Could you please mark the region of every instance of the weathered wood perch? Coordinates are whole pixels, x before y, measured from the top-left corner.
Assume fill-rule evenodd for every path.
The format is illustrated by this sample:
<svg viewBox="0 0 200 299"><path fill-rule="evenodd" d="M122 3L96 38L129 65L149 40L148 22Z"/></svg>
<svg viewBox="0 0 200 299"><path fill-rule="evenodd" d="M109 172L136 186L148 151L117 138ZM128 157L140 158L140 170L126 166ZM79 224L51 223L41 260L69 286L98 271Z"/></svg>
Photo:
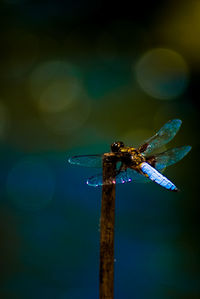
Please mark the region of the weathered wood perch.
<svg viewBox="0 0 200 299"><path fill-rule="evenodd" d="M114 234L115 212L115 184L116 166L116 162L112 154L105 154L103 160L103 181L104 183L102 189L101 219L100 220L100 270L99 277L100 281L99 288L100 299L114 299ZM108 184L108 179L112 177L113 183Z"/></svg>

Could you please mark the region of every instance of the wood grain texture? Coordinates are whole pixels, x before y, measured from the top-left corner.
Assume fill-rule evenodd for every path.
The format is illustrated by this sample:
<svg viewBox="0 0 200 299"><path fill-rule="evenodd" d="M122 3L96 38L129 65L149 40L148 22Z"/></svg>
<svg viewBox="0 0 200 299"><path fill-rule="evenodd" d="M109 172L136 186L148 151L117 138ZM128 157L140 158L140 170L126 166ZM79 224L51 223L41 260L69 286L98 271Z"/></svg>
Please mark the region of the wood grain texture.
<svg viewBox="0 0 200 299"><path fill-rule="evenodd" d="M100 286L100 299L114 299L114 235L115 213L115 183L102 186L102 202L101 209L100 232L100 271L99 275L100 283L99 288ZM111 154L105 154L103 160L103 181L107 181L111 176L115 181L116 167L116 162Z"/></svg>

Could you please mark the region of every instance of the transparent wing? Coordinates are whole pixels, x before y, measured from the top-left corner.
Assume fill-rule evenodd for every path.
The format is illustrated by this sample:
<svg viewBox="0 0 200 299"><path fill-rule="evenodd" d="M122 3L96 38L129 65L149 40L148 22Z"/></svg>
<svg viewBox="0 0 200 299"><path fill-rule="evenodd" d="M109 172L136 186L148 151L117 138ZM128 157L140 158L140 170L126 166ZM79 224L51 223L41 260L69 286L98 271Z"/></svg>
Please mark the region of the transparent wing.
<svg viewBox="0 0 200 299"><path fill-rule="evenodd" d="M102 161L103 155L77 155L79 156L74 156L69 158L68 161L71 164L73 164L86 167L94 167L99 168L97 167L102 167Z"/></svg>
<svg viewBox="0 0 200 299"><path fill-rule="evenodd" d="M147 178L143 175L139 173L135 170L129 168L125 170L120 172L117 176L116 179L116 183L120 184L121 183L133 182L142 183L149 182L148 178Z"/></svg>
<svg viewBox="0 0 200 299"><path fill-rule="evenodd" d="M130 182L147 182L149 181L146 177L134 170L129 168L126 170L124 170L119 173L116 177L115 180L113 178L109 178L108 180L104 182L104 184L110 184L114 183L118 184L122 184ZM98 174L89 178L86 183L90 186L96 187L101 186L103 185L103 178L102 173L100 174Z"/></svg>
<svg viewBox="0 0 200 299"><path fill-rule="evenodd" d="M102 173L95 175L87 179L86 184L88 184L90 186L95 187L102 186L103 184L103 177ZM104 183L106 184L110 184L112 183L111 178L106 182Z"/></svg>
<svg viewBox="0 0 200 299"><path fill-rule="evenodd" d="M139 147L139 151L145 154L146 155L148 155L158 148L164 145L173 139L176 134L178 131L181 125L182 121L178 119L175 119L168 121L156 134L149 139L142 145Z"/></svg>
<svg viewBox="0 0 200 299"><path fill-rule="evenodd" d="M154 166L158 171L162 171L168 166L175 164L188 154L191 149L191 146L183 146L181 147L173 148L166 151L162 153L155 155L155 166Z"/></svg>

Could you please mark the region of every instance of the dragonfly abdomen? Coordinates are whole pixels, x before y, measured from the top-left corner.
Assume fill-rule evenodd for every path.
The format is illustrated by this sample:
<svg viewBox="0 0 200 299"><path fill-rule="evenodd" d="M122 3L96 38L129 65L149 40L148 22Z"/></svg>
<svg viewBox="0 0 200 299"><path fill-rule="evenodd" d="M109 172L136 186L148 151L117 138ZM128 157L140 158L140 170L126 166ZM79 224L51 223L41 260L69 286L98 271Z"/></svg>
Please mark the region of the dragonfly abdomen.
<svg viewBox="0 0 200 299"><path fill-rule="evenodd" d="M164 176L160 173L154 168L147 163L145 162L144 162L140 164L140 169L141 169L143 173L147 175L149 179L155 182L161 186L169 190L176 191L178 191L177 187L169 180Z"/></svg>

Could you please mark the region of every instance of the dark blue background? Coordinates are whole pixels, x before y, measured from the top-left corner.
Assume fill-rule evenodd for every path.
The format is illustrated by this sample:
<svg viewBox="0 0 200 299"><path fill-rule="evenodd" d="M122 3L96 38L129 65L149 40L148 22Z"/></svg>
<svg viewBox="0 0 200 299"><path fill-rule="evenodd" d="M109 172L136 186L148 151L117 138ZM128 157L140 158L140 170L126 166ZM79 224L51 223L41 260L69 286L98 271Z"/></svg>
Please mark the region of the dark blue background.
<svg viewBox="0 0 200 299"><path fill-rule="evenodd" d="M69 1L61 3L55 1L3 0L0 6L1 31L0 82L0 249L0 298L4 298L93 299L98 298L99 244L99 225L101 198L101 189L88 187L85 183L86 178L99 170L75 167L66 162L71 155L109 152L112 141L123 140L133 147L155 133L169 119L180 118L183 122L180 132L168 147L190 144L194 148L184 160L168 169L165 173L182 191L178 193L169 192L154 184L128 184L116 187L115 274L115 299L200 298L199 275L199 215L198 162L199 131L198 122L198 100L200 63L199 54L199 31L200 8L195 1L174 4L170 1L153 2L148 4L138 3L134 9L125 2L120 4L97 1ZM182 74L177 72L176 77L164 77L164 85L155 77L153 83L166 98L155 97L139 84L134 67L149 50L161 48L178 53L187 69L183 76L186 81L184 87L178 94L176 90ZM162 76L162 66L155 65Z"/></svg>

